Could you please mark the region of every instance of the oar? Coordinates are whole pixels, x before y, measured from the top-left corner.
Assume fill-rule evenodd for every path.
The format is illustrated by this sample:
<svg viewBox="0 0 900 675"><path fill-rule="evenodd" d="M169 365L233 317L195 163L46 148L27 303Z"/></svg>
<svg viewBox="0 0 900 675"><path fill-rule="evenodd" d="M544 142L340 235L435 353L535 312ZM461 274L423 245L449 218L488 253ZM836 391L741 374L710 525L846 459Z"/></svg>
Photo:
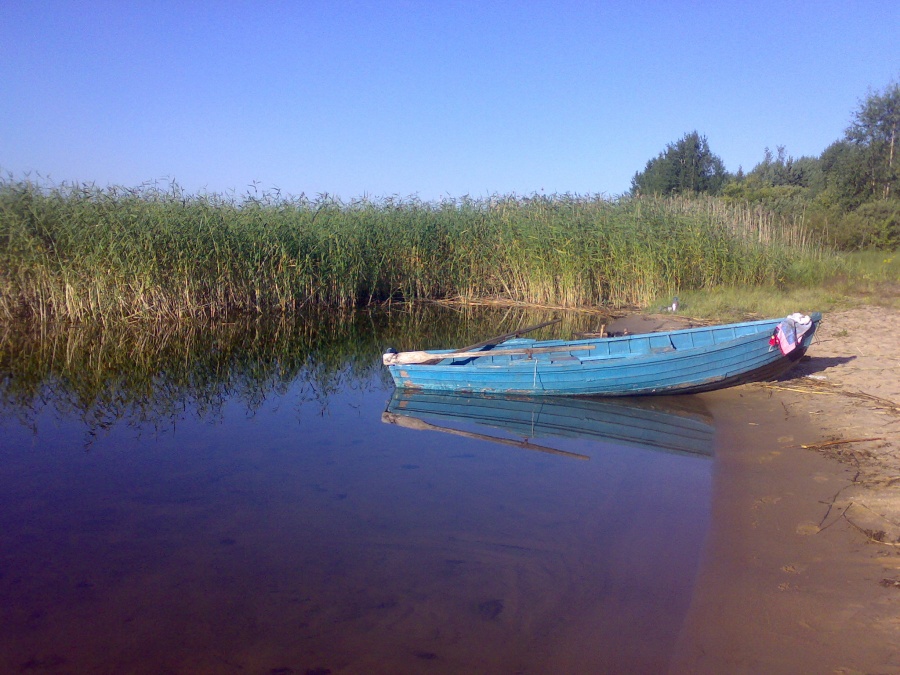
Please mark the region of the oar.
<svg viewBox="0 0 900 675"><path fill-rule="evenodd" d="M461 348L457 351L463 352L472 351L483 347L492 346L504 341L544 327L558 323L563 319L558 318L557 319L520 329L516 331L495 337L489 339L478 343Z"/></svg>
<svg viewBox="0 0 900 675"><path fill-rule="evenodd" d="M533 355L539 353L568 353L574 351L585 351L594 349L597 345L589 344L582 345L567 345L543 347L527 347L491 350L492 351L457 351L449 353L436 355L432 352L424 351L418 351L394 353L384 353L383 358L383 365L433 365L445 359L476 358L486 356Z"/></svg>
<svg viewBox="0 0 900 675"><path fill-rule="evenodd" d="M468 352L499 344L504 341L547 326L560 323L561 317L553 320L527 327L464 347L454 352L441 355L437 355L423 351L404 352L397 354L384 354L384 364L411 364L432 365L448 358L458 358L462 355L471 356Z"/></svg>

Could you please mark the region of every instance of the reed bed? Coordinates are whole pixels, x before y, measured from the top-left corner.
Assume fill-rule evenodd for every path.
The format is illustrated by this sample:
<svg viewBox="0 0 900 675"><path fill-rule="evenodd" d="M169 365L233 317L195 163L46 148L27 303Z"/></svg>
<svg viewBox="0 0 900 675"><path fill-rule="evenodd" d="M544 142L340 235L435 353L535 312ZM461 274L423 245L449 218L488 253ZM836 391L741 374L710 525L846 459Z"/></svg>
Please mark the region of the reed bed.
<svg viewBox="0 0 900 675"><path fill-rule="evenodd" d="M315 198L249 194L239 198L214 194L187 195L176 184L132 189L75 184L48 187L26 180L0 179L0 318L8 320L24 317L106 322L125 319L217 319L242 314L292 314L309 305L350 307L396 300L504 298L512 302L561 307L642 306L683 289L787 283L797 260L824 260L828 255L814 245L800 223L778 224L765 212L725 205L722 201L647 198L610 200L600 196L544 195L448 199L437 202L394 198L341 201L325 194Z"/></svg>

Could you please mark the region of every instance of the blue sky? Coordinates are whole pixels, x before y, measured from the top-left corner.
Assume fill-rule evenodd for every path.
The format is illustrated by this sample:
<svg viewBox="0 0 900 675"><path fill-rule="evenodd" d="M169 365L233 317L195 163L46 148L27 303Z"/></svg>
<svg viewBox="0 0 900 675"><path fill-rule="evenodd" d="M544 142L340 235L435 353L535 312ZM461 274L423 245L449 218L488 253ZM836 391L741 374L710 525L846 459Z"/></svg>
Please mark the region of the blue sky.
<svg viewBox="0 0 900 675"><path fill-rule="evenodd" d="M190 192L245 192L252 183L294 195L328 193L344 198L418 195L421 199L513 193L553 192L622 194L647 161L688 131L699 130L731 171L751 168L763 158L763 148L784 145L791 156L817 155L842 134L861 98L900 78L900 3L896 1L817 2L444 2L419 0L270 2L127 2L4 0L0 4L0 170L19 178L31 171L51 180L135 186L148 181L173 179Z"/></svg>

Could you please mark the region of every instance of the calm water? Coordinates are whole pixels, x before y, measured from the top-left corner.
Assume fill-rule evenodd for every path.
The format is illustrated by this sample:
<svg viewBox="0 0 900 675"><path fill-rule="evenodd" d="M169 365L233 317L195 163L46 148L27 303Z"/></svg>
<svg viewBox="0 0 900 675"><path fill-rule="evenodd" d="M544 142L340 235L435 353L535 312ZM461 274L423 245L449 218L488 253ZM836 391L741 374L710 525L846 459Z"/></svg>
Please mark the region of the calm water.
<svg viewBox="0 0 900 675"><path fill-rule="evenodd" d="M385 335L402 345L397 326L376 322L373 344L340 327L334 340L297 346L295 329L283 339L264 331L212 343L176 349L161 362L126 347L121 354L94 338L59 337L63 344L6 345L0 418L0 671L46 673L436 673L657 672L665 669L689 603L710 514L711 428L702 411L659 401L652 408L589 403L576 406L463 400L395 400L376 356ZM144 375L127 372L126 364L145 363Z"/></svg>

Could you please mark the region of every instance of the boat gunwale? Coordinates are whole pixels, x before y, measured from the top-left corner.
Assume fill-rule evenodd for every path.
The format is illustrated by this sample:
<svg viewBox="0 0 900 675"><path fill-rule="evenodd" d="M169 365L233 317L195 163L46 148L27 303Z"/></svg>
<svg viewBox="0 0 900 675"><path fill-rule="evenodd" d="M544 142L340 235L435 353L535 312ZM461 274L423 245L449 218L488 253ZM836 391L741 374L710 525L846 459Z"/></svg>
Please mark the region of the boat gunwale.
<svg viewBox="0 0 900 675"><path fill-rule="evenodd" d="M731 342L745 338L758 338L764 327L774 329L784 318L756 320L745 322L694 327L610 337L598 338L536 340L527 338L514 338L500 343L483 352L483 356L468 356L457 359L471 363L450 363L389 365L389 367L412 367L425 366L429 368L451 366L455 368L464 367L488 367L496 364L477 363L485 356L502 357L504 349L557 348L560 354L587 344L613 344L657 337L719 332L725 330L735 330L751 327L759 327L760 329L707 345L685 348L672 348L671 352L652 352L611 354L607 355L592 355L585 357L571 356L582 361L603 360L620 357L627 358L637 358L645 356L656 358L669 353L685 353L696 349L719 348ZM456 353L455 349L422 350L437 357ZM809 315L815 325L821 321L821 313L815 312ZM550 362L550 354L557 353L553 350L542 355L541 361ZM441 361L451 361L456 360L449 357ZM510 363L499 367L509 367Z"/></svg>
<svg viewBox="0 0 900 675"><path fill-rule="evenodd" d="M710 352L716 352L760 339L760 334L766 332L762 330L732 337L720 342L684 348L671 347L666 350L639 352L626 352L580 356L569 352L578 350L579 345L606 342L633 341L637 339L648 339L652 336L667 336L677 333L682 334L719 328L749 325L744 324L729 324L717 327L706 327L630 335L611 338L598 338L570 341L523 341L544 349L558 346L558 351L536 353L533 358L507 358L502 363L493 362L492 359L503 359L508 356L502 349L485 351L482 356L451 357L442 359L441 363L392 365L391 368L413 369L426 368L430 370L449 368L456 370L464 368L505 369L519 367L533 368L536 361L539 368L561 368L604 363L613 360L626 360L630 362L639 363L645 360L658 361L697 356ZM527 349L520 339L514 348L524 350L523 356L528 356ZM553 361L553 355L565 355L571 358L566 361ZM764 325L778 325L778 320L754 322ZM438 356L442 352L427 351ZM442 353L453 354L454 349ZM509 343L500 343L507 346L512 347ZM547 344L557 342L561 344Z"/></svg>

